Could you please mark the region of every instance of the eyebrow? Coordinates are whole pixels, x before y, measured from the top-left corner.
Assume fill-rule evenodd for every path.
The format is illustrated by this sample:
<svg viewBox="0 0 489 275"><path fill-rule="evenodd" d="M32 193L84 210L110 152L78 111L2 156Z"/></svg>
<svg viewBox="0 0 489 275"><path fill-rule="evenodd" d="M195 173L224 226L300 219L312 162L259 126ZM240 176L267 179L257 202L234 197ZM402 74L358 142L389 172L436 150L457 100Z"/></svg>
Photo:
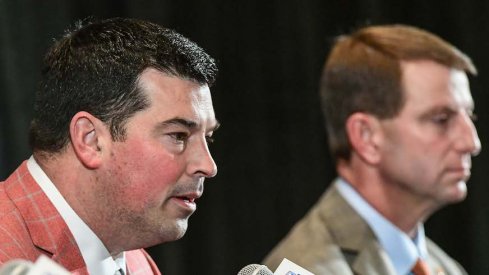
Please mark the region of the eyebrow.
<svg viewBox="0 0 489 275"><path fill-rule="evenodd" d="M421 119L429 119L430 117L439 113L445 113L451 116L452 116L458 113L458 110L452 107L448 106L438 106L438 107L431 108L433 109L427 111L421 115L420 116ZM471 116L473 116L474 109L473 106L469 106L463 109Z"/></svg>
<svg viewBox="0 0 489 275"><path fill-rule="evenodd" d="M160 125L160 127L162 127L170 125L178 125L182 126L191 130L198 128L198 124L194 121L183 118L177 117L172 119L164 121ZM215 131L221 126L220 122L216 120L216 121L215 125L210 128L209 131Z"/></svg>
<svg viewBox="0 0 489 275"><path fill-rule="evenodd" d="M440 113L450 113L450 114L458 112L455 109L449 106L436 106L424 112L422 115L423 118L428 118L433 115Z"/></svg>

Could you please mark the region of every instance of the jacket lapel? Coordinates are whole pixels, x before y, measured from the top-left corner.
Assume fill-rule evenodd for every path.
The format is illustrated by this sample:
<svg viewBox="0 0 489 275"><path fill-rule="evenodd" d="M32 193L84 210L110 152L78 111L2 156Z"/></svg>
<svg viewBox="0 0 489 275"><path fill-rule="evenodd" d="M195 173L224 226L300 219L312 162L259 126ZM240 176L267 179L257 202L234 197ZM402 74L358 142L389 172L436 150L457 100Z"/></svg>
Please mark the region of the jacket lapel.
<svg viewBox="0 0 489 275"><path fill-rule="evenodd" d="M154 262L144 249L140 249L136 250L125 252L127 268L128 270L128 275L134 274L149 275L162 275Z"/></svg>
<svg viewBox="0 0 489 275"><path fill-rule="evenodd" d="M358 254L352 265L352 270L353 268L355 274L375 274L382 275L397 274L387 254L382 249L377 241L371 240Z"/></svg>
<svg viewBox="0 0 489 275"><path fill-rule="evenodd" d="M374 234L368 225L346 201L333 185L327 193L324 203L322 212L327 220L327 222L330 226L331 234L342 251L344 256L356 274L396 274L391 262L387 255L380 246Z"/></svg>
<svg viewBox="0 0 489 275"><path fill-rule="evenodd" d="M69 270L74 270L84 268L85 264L77 245L72 235L63 219L27 169L26 161L24 161L18 169L14 173L15 176L11 177L5 181L7 195L11 198L21 214L27 227L33 243L44 254L48 255L55 261L59 263Z"/></svg>

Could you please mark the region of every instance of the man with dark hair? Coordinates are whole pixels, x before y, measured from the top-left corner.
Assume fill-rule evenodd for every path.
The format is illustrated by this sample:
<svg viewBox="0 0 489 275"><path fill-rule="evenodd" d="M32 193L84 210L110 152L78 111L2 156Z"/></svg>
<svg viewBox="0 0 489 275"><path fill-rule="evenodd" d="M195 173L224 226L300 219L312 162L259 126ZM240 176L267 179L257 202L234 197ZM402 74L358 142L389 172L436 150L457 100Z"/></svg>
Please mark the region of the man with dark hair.
<svg viewBox="0 0 489 275"><path fill-rule="evenodd" d="M33 261L42 254L47 255L73 273L82 274L159 274L158 268L142 248L179 239L186 231L188 218L196 209L196 200L202 195L204 179L215 176L217 169L208 148L213 133L219 125L215 117L209 88L214 82L217 70L214 60L194 43L172 30L141 20L116 18L81 25L56 42L45 56L40 87L35 100L35 110L30 133L33 156L22 164L5 182L0 183L0 264L19 257Z"/></svg>
<svg viewBox="0 0 489 275"><path fill-rule="evenodd" d="M435 35L414 27L399 25L365 27L347 36L339 36L327 60L321 82L321 95L331 151L336 161L338 177L318 202L265 259L265 263L273 269L285 257L318 274L465 274L464 269L424 235L423 222L438 209L448 204L462 201L466 196L466 182L470 175L471 155L476 155L481 147L472 119L474 106L466 73L476 74L476 70L469 58L447 42Z"/></svg>

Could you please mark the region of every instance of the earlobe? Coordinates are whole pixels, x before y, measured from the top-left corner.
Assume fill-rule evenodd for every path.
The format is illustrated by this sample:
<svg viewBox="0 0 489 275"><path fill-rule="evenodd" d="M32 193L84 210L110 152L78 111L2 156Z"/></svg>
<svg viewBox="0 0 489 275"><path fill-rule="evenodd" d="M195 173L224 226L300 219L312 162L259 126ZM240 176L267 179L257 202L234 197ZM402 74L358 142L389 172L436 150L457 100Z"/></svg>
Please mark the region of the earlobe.
<svg viewBox="0 0 489 275"><path fill-rule="evenodd" d="M379 133L379 126L378 119L374 116L363 113L353 113L347 120L346 125L346 129L349 140L353 150L362 160L370 164L377 164L380 160L380 156L377 136Z"/></svg>
<svg viewBox="0 0 489 275"><path fill-rule="evenodd" d="M100 166L102 159L102 146L101 148L103 129L100 128L101 121L89 113L85 112L78 112L73 117L70 124L70 137L74 152L82 164L89 169L94 169Z"/></svg>

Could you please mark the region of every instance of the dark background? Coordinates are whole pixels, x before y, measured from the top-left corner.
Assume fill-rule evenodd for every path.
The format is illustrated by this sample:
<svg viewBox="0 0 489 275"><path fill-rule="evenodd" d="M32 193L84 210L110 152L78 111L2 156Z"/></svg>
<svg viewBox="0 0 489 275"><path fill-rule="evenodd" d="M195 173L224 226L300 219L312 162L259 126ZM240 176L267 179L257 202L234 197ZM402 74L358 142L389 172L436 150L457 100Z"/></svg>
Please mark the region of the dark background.
<svg viewBox="0 0 489 275"><path fill-rule="evenodd" d="M326 144L326 136L318 101L317 88L321 68L334 36L366 24L395 23L411 24L431 31L448 40L472 57L480 73L470 81L479 119L476 123L483 146L482 153L474 159L473 175L469 183L469 197L465 202L445 208L434 215L426 224L427 234L452 256L460 261L471 274L489 274L489 261L486 251L489 246L489 211L487 177L488 152L484 147L488 142L489 118L487 89L489 85L489 1L456 1L322 0L240 1L218 0L166 1L92 0L79 1L17 0L0 0L0 178L4 178L31 154L27 144L27 131L32 112L33 95L40 77L40 62L43 54L52 41L77 20L92 16L99 18L119 16L146 19L174 29L195 41L217 59L220 69L218 81L213 88L214 106L222 127L216 134L217 141L211 150L220 169L217 177L207 181L205 196L199 200L199 209L191 218L188 232L182 240L149 249L163 273L167 275L200 274L235 274L246 264L259 262L321 195L335 175Z"/></svg>

